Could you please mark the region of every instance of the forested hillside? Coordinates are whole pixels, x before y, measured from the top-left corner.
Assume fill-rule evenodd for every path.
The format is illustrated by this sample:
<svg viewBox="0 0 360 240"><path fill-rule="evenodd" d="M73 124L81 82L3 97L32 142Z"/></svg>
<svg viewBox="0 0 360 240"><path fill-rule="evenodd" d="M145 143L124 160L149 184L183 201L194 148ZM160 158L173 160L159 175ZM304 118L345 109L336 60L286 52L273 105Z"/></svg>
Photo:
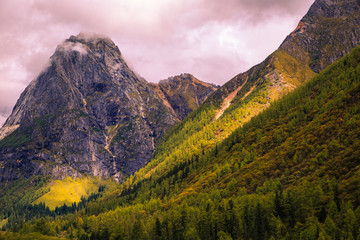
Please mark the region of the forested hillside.
<svg viewBox="0 0 360 240"><path fill-rule="evenodd" d="M178 160L189 158L195 154L203 154L211 149L226 138L236 129L241 126L269 106L274 101L280 98L305 82L314 74L306 64L298 61L282 50L277 50L272 54L263 62L244 73L240 74L223 86L208 98L197 110L192 113L169 133L164 138L158 147L156 148L154 156L149 164L138 171L135 175L135 181L151 176L155 172L165 172L169 165L175 166ZM231 93L229 91L239 85L237 89Z"/></svg>
<svg viewBox="0 0 360 240"><path fill-rule="evenodd" d="M188 158L195 154L202 154L219 144L236 129L267 108L275 101L307 82L310 78L333 62L339 59L360 43L359 36L360 2L353 0L340 1L332 0L316 0L308 12L299 23L298 27L291 33L287 37L278 49L262 62L249 70L236 76L225 84L213 94L195 111L191 114L163 139L155 151L154 156L149 164L136 173L133 180L136 182L149 177L155 172L165 174L170 165L174 166L177 161Z"/></svg>
<svg viewBox="0 0 360 240"><path fill-rule="evenodd" d="M360 47L353 48L360 44L360 0L316 0L294 31L289 34L281 46L261 63L236 76L210 95L196 81L184 82L175 77L158 84L149 84L128 68L115 44L108 39L86 40L79 36L68 39L64 44L71 46L70 55L60 47L56 54L65 58L54 58L54 65L37 80L42 91L35 91L33 83L27 90L38 92L39 99L29 92L22 96L24 105L30 99L38 110L28 106L29 113L44 113L44 119L24 112L23 104L19 104L4 130L15 131L1 141L0 178L4 183L0 187L0 239L207 239L360 239ZM54 103L52 94L45 96L40 92L52 92L51 88L62 97L59 105ZM69 82L67 91L61 90L62 80L75 79L79 75L80 84ZM19 117L29 118L33 123L32 127L18 126ZM63 118L56 108L62 104L66 107L67 118ZM38 82L51 83L54 76L60 81L49 88ZM68 101L65 92L76 93L76 101ZM79 45L89 50L85 57L78 52ZM96 52L99 46L102 54L111 57L100 58ZM62 66L69 77L63 79ZM90 83L87 76L93 76L94 84ZM119 182L105 181L108 176ZM36 104L40 98L46 104ZM65 135L58 134L65 129ZM55 114L47 114L50 109ZM182 122L175 126L180 118ZM80 76L81 69L85 74Z"/></svg>
<svg viewBox="0 0 360 240"><path fill-rule="evenodd" d="M35 231L50 235L65 235L70 238L87 239L358 239L360 223L360 171L359 167L360 145L360 48L358 47L347 56L332 65L304 85L273 104L266 110L237 130L220 144L187 158L179 159L172 165L164 166L164 171L155 170L148 178L138 179L131 178L121 186L121 190L88 204L81 210L49 222L42 218L31 223L24 224L16 229L24 234Z"/></svg>

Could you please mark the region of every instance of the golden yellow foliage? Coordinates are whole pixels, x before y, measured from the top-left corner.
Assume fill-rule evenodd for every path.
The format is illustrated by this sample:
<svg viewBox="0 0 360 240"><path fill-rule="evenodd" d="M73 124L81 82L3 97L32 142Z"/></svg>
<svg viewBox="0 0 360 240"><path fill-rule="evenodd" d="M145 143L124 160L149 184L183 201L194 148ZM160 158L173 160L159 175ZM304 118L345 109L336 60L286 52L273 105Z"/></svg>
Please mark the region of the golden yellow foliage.
<svg viewBox="0 0 360 240"><path fill-rule="evenodd" d="M102 180L98 178L92 177L88 177L78 178L74 179L70 177L67 177L63 180L54 180L49 183L50 191L39 198L32 203L37 204L41 202L46 204L52 211L57 207L61 206L65 204L69 206L75 202L80 202L82 196L87 197L93 193L97 193L100 185L110 185L109 181Z"/></svg>

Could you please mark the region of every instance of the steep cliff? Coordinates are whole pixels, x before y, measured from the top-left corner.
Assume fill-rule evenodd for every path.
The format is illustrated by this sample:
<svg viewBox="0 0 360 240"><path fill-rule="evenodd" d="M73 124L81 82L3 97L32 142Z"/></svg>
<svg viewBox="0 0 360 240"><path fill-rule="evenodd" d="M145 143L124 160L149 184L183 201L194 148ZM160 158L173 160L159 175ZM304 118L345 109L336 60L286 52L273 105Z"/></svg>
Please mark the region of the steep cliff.
<svg viewBox="0 0 360 240"><path fill-rule="evenodd" d="M179 122L171 106L166 106L163 101L153 89L150 84L131 70L124 60L117 46L108 38L96 35L81 34L77 36L72 36L57 47L46 68L24 91L15 106L12 113L0 131L1 138L0 145L0 180L11 180L22 176L26 177L35 174L50 175L54 178L62 178L67 175L74 176L79 176L84 173L107 177L112 176L118 180L122 178L124 174L130 174L146 164L159 141L168 129Z"/></svg>

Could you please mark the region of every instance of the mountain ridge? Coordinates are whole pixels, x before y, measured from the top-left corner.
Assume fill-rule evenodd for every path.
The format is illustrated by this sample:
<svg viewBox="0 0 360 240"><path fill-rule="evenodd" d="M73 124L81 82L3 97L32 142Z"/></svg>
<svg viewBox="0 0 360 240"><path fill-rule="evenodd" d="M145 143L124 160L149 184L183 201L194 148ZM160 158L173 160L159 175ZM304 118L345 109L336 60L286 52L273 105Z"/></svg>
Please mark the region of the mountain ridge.
<svg viewBox="0 0 360 240"><path fill-rule="evenodd" d="M166 99L168 103L174 110L180 121L182 120L193 111L197 109L207 98L211 93L219 88L213 84L209 84L196 79L193 75L189 74L180 74L182 75L174 76L164 80L160 80L158 84L154 85L155 89L157 86Z"/></svg>
<svg viewBox="0 0 360 240"><path fill-rule="evenodd" d="M293 56L301 61L306 61L314 72L322 70L328 65L350 52L356 45L359 45L360 32L359 28L360 22L359 18L360 2L357 0L348 0L344 1L332 0L317 0L310 8L306 15L300 21L297 28L285 39L280 48L286 51Z"/></svg>
<svg viewBox="0 0 360 240"><path fill-rule="evenodd" d="M359 2L352 0L341 1L331 0L316 0L300 22L309 19L316 19L312 26L297 34L290 33L278 49L262 62L247 71L236 76L211 95L207 99L197 110L192 113L173 130L167 134L156 150L153 158L148 165L135 174L136 181L143 178L147 178L156 171L161 172L163 168L166 173L167 166L177 166L179 159L187 159L205 152L219 144L236 129L267 108L274 102L305 83L317 73L312 70L325 68L329 64L343 56L360 43L360 19ZM340 11L344 14L339 18L334 17L330 19L322 16L322 11L317 9L323 9L325 4L327 11L338 13L342 6L346 6L347 11ZM317 49L317 54L309 56L310 49ZM235 95L229 103L225 102L231 94ZM333 26L328 24L337 19L338 23ZM331 30L331 35L326 35ZM169 153L167 149L173 149ZM359 37L353 38L354 34ZM324 41L319 41L324 37Z"/></svg>

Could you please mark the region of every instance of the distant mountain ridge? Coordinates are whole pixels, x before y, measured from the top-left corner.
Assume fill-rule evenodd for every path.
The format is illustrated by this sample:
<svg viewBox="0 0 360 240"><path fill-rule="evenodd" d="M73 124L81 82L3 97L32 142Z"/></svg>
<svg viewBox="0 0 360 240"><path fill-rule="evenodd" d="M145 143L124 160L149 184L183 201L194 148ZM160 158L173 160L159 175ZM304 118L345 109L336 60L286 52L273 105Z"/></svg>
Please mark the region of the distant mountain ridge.
<svg viewBox="0 0 360 240"><path fill-rule="evenodd" d="M87 173L95 176L112 177L118 180L142 167L147 163L159 141L170 128L178 123L179 119L171 105L167 105L149 83L135 73L124 60L118 48L109 38L93 34L81 34L71 37L59 45L50 60L49 65L24 91L17 102L12 113L0 131L0 165L0 180L9 180L16 179L22 176L27 177L34 174L49 175L53 178L63 178L67 175L75 177ZM206 94L210 94L213 90L209 88Z"/></svg>
<svg viewBox="0 0 360 240"><path fill-rule="evenodd" d="M280 93L287 89L290 90L307 80L313 75L309 70L317 73L325 68L348 53L355 47L360 44L360 1L356 0L347 0L343 1L335 0L316 0L307 13L302 19L295 30L289 34L277 50L272 54L263 62L255 66L248 71L240 74L229 81L213 96L222 100L241 86L241 90L238 95L248 94L251 87L246 88L244 81L248 84L254 84L247 81L253 76L258 80L261 78L268 79L274 83L273 79L283 86L278 89ZM255 86L263 85L261 79ZM269 93L272 90L268 89Z"/></svg>

